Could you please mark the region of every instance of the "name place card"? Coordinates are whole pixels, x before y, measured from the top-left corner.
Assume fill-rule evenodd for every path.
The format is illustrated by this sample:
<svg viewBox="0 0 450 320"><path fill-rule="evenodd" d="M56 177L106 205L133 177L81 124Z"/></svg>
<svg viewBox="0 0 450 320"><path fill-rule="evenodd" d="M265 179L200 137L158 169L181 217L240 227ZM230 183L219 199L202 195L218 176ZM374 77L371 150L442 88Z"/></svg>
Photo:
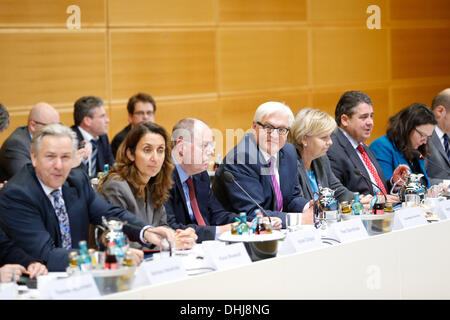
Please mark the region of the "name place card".
<svg viewBox="0 0 450 320"><path fill-rule="evenodd" d="M394 221L393 230L397 230L405 228L415 227L416 226L425 225L428 223L425 217L425 214L422 208L418 207L407 207L396 211Z"/></svg>
<svg viewBox="0 0 450 320"><path fill-rule="evenodd" d="M443 220L450 219L450 200L446 200L442 201L438 201L436 204L436 208L435 206L436 213L441 220Z"/></svg>
<svg viewBox="0 0 450 320"><path fill-rule="evenodd" d="M330 237L334 237L342 243L363 239L369 237L368 233L362 222L359 217L345 221L338 222L331 225L328 233Z"/></svg>
<svg viewBox="0 0 450 320"><path fill-rule="evenodd" d="M247 252L243 243L241 242L225 246L205 248L205 254L210 263L213 265L216 270L223 270L243 265L250 264L251 260Z"/></svg>
<svg viewBox="0 0 450 320"><path fill-rule="evenodd" d="M17 298L18 290L17 284L14 282L10 282L8 283L0 283L0 300L10 300L15 299Z"/></svg>
<svg viewBox="0 0 450 320"><path fill-rule="evenodd" d="M51 299L59 299L63 300L78 299L89 299L99 297L100 295L98 288L92 275L90 274L83 274L81 275L75 275L64 279L52 280L48 282L47 287L48 292Z"/></svg>
<svg viewBox="0 0 450 320"><path fill-rule="evenodd" d="M185 269L182 263L181 258L177 257L173 257L169 258L165 258L146 262L143 263L142 267L144 270L147 277L148 282L153 285L176 280L187 278L187 274Z"/></svg>
<svg viewBox="0 0 450 320"><path fill-rule="evenodd" d="M314 228L309 228L307 229L303 229L293 232L287 233L286 238L282 245L283 246L282 251L283 254L289 254L297 252L304 252L316 249L322 247L321 235L319 230Z"/></svg>

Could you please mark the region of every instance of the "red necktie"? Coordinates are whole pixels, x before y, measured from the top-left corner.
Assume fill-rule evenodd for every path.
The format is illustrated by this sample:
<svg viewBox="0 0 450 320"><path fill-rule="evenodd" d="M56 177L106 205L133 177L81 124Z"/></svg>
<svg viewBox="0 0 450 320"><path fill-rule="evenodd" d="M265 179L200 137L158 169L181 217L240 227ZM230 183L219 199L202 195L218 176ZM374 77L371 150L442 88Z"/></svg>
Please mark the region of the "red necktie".
<svg viewBox="0 0 450 320"><path fill-rule="evenodd" d="M384 194L387 194L383 183L371 161L362 145L360 143L357 148L358 150L361 154L364 162L369 170L371 174L374 178L376 182L376 183L382 190L383 193L384 191Z"/></svg>
<svg viewBox="0 0 450 320"><path fill-rule="evenodd" d="M190 176L187 180L187 186L188 184L190 202L192 210L193 210L194 216L199 226L206 226L206 225L199 209L195 194L195 191L192 179Z"/></svg>

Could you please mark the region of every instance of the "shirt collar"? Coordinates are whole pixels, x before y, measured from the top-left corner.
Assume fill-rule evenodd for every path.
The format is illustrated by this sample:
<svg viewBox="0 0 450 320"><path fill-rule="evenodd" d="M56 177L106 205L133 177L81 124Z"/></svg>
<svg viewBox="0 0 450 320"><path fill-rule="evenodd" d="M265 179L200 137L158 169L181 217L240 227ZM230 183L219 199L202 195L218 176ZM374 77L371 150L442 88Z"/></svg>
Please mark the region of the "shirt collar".
<svg viewBox="0 0 450 320"><path fill-rule="evenodd" d="M359 145L361 144L357 141L349 134L343 129L339 127L339 129L349 141L355 150Z"/></svg>
<svg viewBox="0 0 450 320"><path fill-rule="evenodd" d="M444 134L444 133L436 124L435 129L435 131L439 138L440 139L442 139Z"/></svg>
<svg viewBox="0 0 450 320"><path fill-rule="evenodd" d="M263 150L261 149L263 148L259 148L259 152L260 150L262 157L263 155L263 158L267 164L268 164L271 157L273 157L275 161L275 165L276 164L278 163L277 159L278 161L278 153L279 155L278 151L276 154L272 155L269 154Z"/></svg>
<svg viewBox="0 0 450 320"><path fill-rule="evenodd" d="M88 132L79 126L78 127L78 128L80 131L82 135L85 140L90 142L92 139L97 140L98 140L98 137L95 137L93 136Z"/></svg>
<svg viewBox="0 0 450 320"><path fill-rule="evenodd" d="M45 194L49 197L51 197L51 193L55 190L57 189L54 189L50 187L49 187L42 182L36 174L36 176L40 184L43 189ZM60 188L56 188L59 189L61 192L62 195L62 187L58 187Z"/></svg>
<svg viewBox="0 0 450 320"><path fill-rule="evenodd" d="M189 178L189 176L186 172L176 160L172 153L172 155L171 156L174 163L179 176L182 184Z"/></svg>

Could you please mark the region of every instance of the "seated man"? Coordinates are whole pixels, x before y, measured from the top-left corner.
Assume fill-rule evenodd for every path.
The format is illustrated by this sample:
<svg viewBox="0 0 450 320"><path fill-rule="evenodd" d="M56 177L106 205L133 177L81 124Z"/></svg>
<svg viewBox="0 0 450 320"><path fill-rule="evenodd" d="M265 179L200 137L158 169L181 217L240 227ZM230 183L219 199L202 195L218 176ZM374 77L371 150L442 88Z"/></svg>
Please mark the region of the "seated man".
<svg viewBox="0 0 450 320"><path fill-rule="evenodd" d="M207 171L208 165L215 147L211 130L203 121L190 118L179 121L173 128L172 137L173 148L172 157L176 167L171 175L174 182L172 189L169 191L170 197L165 205L168 223L173 229L185 229L192 226L198 236L197 242L216 239L221 233L231 230L231 225L239 215L226 211L215 198L210 188L210 180Z"/></svg>
<svg viewBox="0 0 450 320"><path fill-rule="evenodd" d="M0 218L5 229L14 241L30 255L46 264L49 271L64 271L69 264L68 253L73 248L78 248L79 240L88 240L89 230L89 224L101 225L103 216L107 219L114 217L129 222L124 227L125 234L133 241L140 241L144 244L151 243L161 245L162 236L174 241L173 233L167 228L162 227L152 228L134 214L113 205L102 198L93 190L86 174L78 169L71 170L72 162L78 142L74 133L67 127L60 124L54 124L43 127L33 138L31 146L31 157L32 163L27 165L6 184L2 191L0 202ZM161 235L154 233L158 231Z"/></svg>
<svg viewBox="0 0 450 320"><path fill-rule="evenodd" d="M31 162L30 155L30 146L33 135L45 125L53 123L58 123L60 119L58 112L50 105L44 102L39 102L29 112L27 125L16 128L4 142L0 150L0 181L8 180L15 174L21 170L24 165Z"/></svg>
<svg viewBox="0 0 450 320"><path fill-rule="evenodd" d="M83 161L81 167L83 168L90 178L97 177L97 172L100 172L104 170L104 165L108 164L111 166L115 163L111 148L107 134L109 119L107 115L101 99L93 96L80 97L75 103L74 108L74 121L75 125L71 127L75 132L79 141L84 141L91 146L92 153Z"/></svg>
<svg viewBox="0 0 450 320"><path fill-rule="evenodd" d="M143 93L139 93L129 98L127 105L128 117L129 124L125 128L115 135L111 143L111 147L114 158L116 158L117 151L119 147L132 127L140 123L149 121L154 122L155 120L156 104L154 100L150 95Z"/></svg>
<svg viewBox="0 0 450 320"><path fill-rule="evenodd" d="M254 216L254 210L259 207L243 193L237 185L227 180L225 172L230 172L234 178L266 212L269 216L278 217L282 220L282 226L286 228L286 212L304 212L302 218L303 224L312 224L313 220L312 213L313 208L310 202L301 196L301 191L297 169L297 154L294 146L286 142L288 133L294 119L293 113L288 106L278 102L268 102L259 106L255 113L252 125L253 132L245 134L243 138L226 156L223 162L216 171L213 186L214 193L225 209L235 212L246 212L250 217Z"/></svg>

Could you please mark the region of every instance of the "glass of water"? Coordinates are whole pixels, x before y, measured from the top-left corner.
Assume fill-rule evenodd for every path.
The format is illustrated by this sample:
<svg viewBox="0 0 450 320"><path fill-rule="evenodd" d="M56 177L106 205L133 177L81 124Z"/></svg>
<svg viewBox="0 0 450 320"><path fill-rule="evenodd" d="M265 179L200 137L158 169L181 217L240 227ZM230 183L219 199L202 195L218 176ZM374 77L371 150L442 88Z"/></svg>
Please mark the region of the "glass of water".
<svg viewBox="0 0 450 320"><path fill-rule="evenodd" d="M295 231L300 227L301 223L301 218L302 218L300 213L293 212L289 212L286 216L286 225L289 232L291 232Z"/></svg>

